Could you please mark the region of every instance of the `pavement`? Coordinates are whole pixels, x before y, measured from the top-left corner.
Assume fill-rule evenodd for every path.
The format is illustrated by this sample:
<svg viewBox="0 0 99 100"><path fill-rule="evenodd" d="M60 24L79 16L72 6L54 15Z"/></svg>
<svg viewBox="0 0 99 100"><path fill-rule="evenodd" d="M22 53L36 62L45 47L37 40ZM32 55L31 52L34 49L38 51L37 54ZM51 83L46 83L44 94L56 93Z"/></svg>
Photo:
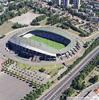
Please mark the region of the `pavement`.
<svg viewBox="0 0 99 100"><path fill-rule="evenodd" d="M69 88L68 87L73 79L74 79L77 74L79 74L80 71L84 68L86 64L88 64L89 61L95 56L96 56L97 53L99 53L99 47L97 47L97 48L92 51L92 52L87 55L89 56L87 56L76 66L75 67L75 68L68 73L64 78L64 79L60 81L62 82L58 82L58 84L46 94L39 99L40 100L57 100L57 96L58 97L59 97L61 93L65 90L67 89L65 88ZM31 64L35 64L32 62L27 61L29 60L21 59L12 52L9 53L7 50L5 45L6 43L9 39L11 37L15 34L16 34L16 31L19 32L20 29L14 31L13 30L13 35L12 32L8 33L8 35L2 39L0 39L0 58L6 59L9 58L13 59L17 61L21 61L23 63L28 63L29 65ZM21 29L22 32L24 32L24 27L23 30ZM6 58L5 56L6 54ZM56 99L54 99L55 97Z"/></svg>
<svg viewBox="0 0 99 100"><path fill-rule="evenodd" d="M82 100L84 96L89 92L93 90L94 90L99 87L99 82L96 83L88 87L81 92L80 91L80 95L79 93L78 96L73 100L77 100L77 98L82 98Z"/></svg>
<svg viewBox="0 0 99 100"><path fill-rule="evenodd" d="M80 72L80 71L84 69L84 68L92 59L93 58L99 53L99 46L96 48L91 52L77 65L65 76L62 80L58 83L57 84L54 88L53 86L53 89L50 90L39 98L39 100L58 100L62 92L64 92L64 90L66 90L72 81Z"/></svg>
<svg viewBox="0 0 99 100"><path fill-rule="evenodd" d="M3 72L0 72L0 100L22 100L20 99L24 98L24 96L30 92L31 90L32 92L32 87L29 87L28 83L26 83L23 81L18 79Z"/></svg>
<svg viewBox="0 0 99 100"><path fill-rule="evenodd" d="M94 32L92 35L91 35L88 37L83 37L82 40L83 42L87 42L90 41L99 37L99 31Z"/></svg>
<svg viewBox="0 0 99 100"><path fill-rule="evenodd" d="M23 33L27 31L32 28L34 27L30 26L29 27L18 29L8 33L4 38L0 39L0 58L6 59L10 58L11 59L15 59L13 60L26 64L33 66L31 65L36 65L40 66L43 65L41 66L45 65L56 64L56 63L59 64L62 62L60 61L54 61L50 62L42 61L41 63L33 62L32 61L28 59L22 58L16 55L14 52L7 49L6 46L7 41L15 34L20 33L18 32L23 32ZM78 53L81 54L79 52L75 54L77 55L74 55L78 57ZM69 59L67 60L72 60L73 59ZM78 36L77 39L79 39ZM83 42L81 41L80 41L81 43ZM83 53L82 51L81 55ZM69 61L65 61L67 62Z"/></svg>

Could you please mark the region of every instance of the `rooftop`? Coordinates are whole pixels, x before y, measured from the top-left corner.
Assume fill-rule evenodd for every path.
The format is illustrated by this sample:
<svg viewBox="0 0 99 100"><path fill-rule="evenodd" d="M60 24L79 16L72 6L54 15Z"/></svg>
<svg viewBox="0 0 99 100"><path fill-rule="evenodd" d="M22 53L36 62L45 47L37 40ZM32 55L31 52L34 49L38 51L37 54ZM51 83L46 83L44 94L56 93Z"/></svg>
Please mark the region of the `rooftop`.
<svg viewBox="0 0 99 100"><path fill-rule="evenodd" d="M65 52L70 50L72 46L73 47L74 47L76 43L76 41L77 41L75 37L74 37L70 34L64 30L60 29L61 28L49 27L42 27L36 28L32 27L28 29L26 30L28 31L23 32L19 32L13 36L10 40L11 42L24 47L27 48L38 51L42 53L48 54L49 55L56 56L56 53L60 53L58 52L64 53L65 50ZM30 39L23 38L22 35L24 35L30 32L30 31L34 31L32 30L41 30L51 32L55 34L61 35L62 36L70 40L71 42L64 48L60 50L58 50L54 48L50 47L47 45L43 43L38 42Z"/></svg>

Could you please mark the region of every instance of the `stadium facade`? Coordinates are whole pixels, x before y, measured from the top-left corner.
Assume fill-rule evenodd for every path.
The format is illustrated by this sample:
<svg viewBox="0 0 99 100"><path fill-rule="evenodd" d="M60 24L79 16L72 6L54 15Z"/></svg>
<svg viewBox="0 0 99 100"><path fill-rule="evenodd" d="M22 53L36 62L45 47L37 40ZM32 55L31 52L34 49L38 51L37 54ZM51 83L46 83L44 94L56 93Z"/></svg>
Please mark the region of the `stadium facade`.
<svg viewBox="0 0 99 100"><path fill-rule="evenodd" d="M36 62L43 61L54 61L58 59L62 59L66 58L67 59L72 56L76 54L76 53L80 48L80 44L77 39L70 34L63 30L58 28L50 27L44 27L36 28L32 27L27 29L23 32L22 30L17 32L17 33L10 38L7 43L6 46L16 54L21 57L30 59L30 58L34 61L38 61ZM59 50L49 46L41 42L39 42L29 38L31 36L29 36L30 34L33 35L40 37L45 38L49 40L54 41L60 43L64 45L64 48L60 49Z"/></svg>

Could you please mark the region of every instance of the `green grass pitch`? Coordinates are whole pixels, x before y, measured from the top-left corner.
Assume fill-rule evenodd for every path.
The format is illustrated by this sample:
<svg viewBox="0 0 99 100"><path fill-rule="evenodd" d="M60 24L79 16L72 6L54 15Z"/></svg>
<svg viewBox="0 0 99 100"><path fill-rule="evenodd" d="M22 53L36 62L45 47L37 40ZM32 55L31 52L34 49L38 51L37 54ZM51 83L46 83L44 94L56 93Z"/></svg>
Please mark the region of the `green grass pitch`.
<svg viewBox="0 0 99 100"><path fill-rule="evenodd" d="M59 50L65 47L63 44L57 42L44 38L33 35L31 38L32 39L35 41L37 41L41 43L41 42L55 49L58 49Z"/></svg>

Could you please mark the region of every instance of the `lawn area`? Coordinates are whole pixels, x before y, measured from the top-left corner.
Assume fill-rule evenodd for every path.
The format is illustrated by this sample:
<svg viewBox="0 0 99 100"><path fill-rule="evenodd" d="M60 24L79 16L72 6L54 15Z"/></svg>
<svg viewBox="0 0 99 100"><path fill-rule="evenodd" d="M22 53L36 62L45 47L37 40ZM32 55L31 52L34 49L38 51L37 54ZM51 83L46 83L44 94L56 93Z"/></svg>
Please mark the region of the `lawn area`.
<svg viewBox="0 0 99 100"><path fill-rule="evenodd" d="M85 82L86 86L88 86L92 84L93 83L88 82L90 81L88 80L96 75L98 75L99 77L99 68L97 67L95 67L93 71L85 78Z"/></svg>
<svg viewBox="0 0 99 100"><path fill-rule="evenodd" d="M59 50L65 47L63 44L50 40L49 40L45 38L39 37L34 35L30 38L36 41L41 42L55 49L58 49Z"/></svg>
<svg viewBox="0 0 99 100"><path fill-rule="evenodd" d="M18 63L18 65L20 68L24 68L23 69L32 71L42 69L40 68L44 68L47 73L52 76L53 76L58 73L58 71L62 68L63 68L62 64L59 64L55 65L57 64L52 64L45 66L46 65L42 66L43 65L39 66L30 66L26 64Z"/></svg>
<svg viewBox="0 0 99 100"><path fill-rule="evenodd" d="M96 11L96 14L99 18L99 11Z"/></svg>

